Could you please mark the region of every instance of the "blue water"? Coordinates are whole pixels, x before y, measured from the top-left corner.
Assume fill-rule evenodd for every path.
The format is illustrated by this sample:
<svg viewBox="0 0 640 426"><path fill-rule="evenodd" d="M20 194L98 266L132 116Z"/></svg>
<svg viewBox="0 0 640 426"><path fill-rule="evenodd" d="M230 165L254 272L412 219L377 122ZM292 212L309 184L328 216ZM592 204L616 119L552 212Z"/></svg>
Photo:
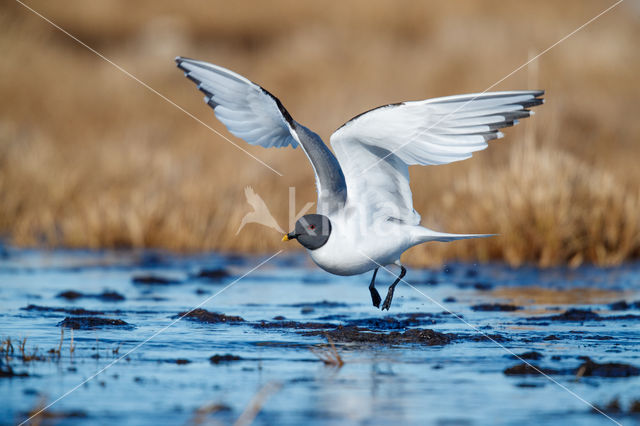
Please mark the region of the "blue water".
<svg viewBox="0 0 640 426"><path fill-rule="evenodd" d="M262 388L264 396L255 424L436 424L440 425L523 424L638 424L640 417L627 413L632 400L640 400L640 378L577 377L573 375L533 376L507 376L502 371L521 362L510 355L535 350L544 356L533 364L556 369L575 369L586 355L598 362L617 362L640 366L639 310L633 307L616 312L609 307L610 302L640 300L640 264L607 269L591 267L545 270L531 268L512 269L503 265L454 264L431 270L410 268L405 280L415 286L399 285L389 314L372 307L367 288L370 276L334 277L312 266L304 254L280 254L246 276L241 277L269 257L209 255L179 256L164 253L19 250L8 248L0 261L0 337L16 342L26 336L26 353L38 352L44 359L25 363L16 351L2 363L29 377L0 377L0 418L3 424L21 423L43 406L54 403L38 421L60 424L187 424L205 422L234 423ZM403 313L427 313L433 316L411 326L464 336L445 345L334 342L345 363L342 367L324 365L308 348L315 346L326 347L327 337L289 328L262 328L255 325L278 316L297 322L318 322L346 325L388 316L401 319ZM69 353L71 329L65 329L61 355L46 353L60 344L60 320L74 316L64 312L24 310L29 304L49 308L81 308L105 312L100 317L125 320L130 327L101 327L73 330L75 352ZM242 323L203 323L175 316L202 303L205 310L243 317ZM570 308L592 309L605 320L567 321L535 320L531 317L559 314ZM69 300L55 296L68 289L94 295L110 289L125 297L124 301L107 301L92 297ZM150 274L175 280L173 285L134 284L131 277ZM517 311L473 311L470 306L481 303L517 304ZM608 413L612 419L594 412L589 404L604 406L617 397L624 413ZM229 275L218 280L205 280L193 276L202 269L223 268ZM383 297L393 277L381 271L376 282ZM208 359L213 355L233 354L242 360L213 364ZM198 409L219 403L223 410L198 415ZM487 333L500 338L496 341L471 338ZM378 332L405 331L380 328L371 327ZM188 364L176 364L175 359L189 360ZM627 319L606 318L629 314ZM542 340L553 334L558 340Z"/></svg>

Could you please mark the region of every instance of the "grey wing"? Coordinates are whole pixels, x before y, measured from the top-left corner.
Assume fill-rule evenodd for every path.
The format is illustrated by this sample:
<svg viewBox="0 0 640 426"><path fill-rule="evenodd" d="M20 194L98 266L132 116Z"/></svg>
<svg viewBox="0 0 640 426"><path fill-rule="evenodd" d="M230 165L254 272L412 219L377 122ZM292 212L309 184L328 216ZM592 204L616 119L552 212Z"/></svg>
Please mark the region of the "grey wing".
<svg viewBox="0 0 640 426"><path fill-rule="evenodd" d="M205 94L205 102L213 108L216 116L234 136L241 138L250 144L266 147L285 147L290 145L294 148L300 145L311 163L315 173L319 210L330 211L343 205L346 199L346 186L343 174L337 161L331 152L318 135L295 121L277 98L257 84L234 72L219 66L205 62L181 57L176 57L176 64L185 72L185 76L197 84L197 88Z"/></svg>

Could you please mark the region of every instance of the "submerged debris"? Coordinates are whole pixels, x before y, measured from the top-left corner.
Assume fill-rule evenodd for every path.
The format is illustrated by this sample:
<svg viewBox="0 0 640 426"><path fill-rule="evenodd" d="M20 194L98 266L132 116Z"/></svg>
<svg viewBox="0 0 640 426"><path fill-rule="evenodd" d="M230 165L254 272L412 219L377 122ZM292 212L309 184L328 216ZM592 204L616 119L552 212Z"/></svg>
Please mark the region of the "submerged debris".
<svg viewBox="0 0 640 426"><path fill-rule="evenodd" d="M102 315L105 313L103 311L93 310L89 310L82 308L72 308L52 307L48 307L31 304L27 306L20 309L27 311L50 312L59 312L66 313L72 315Z"/></svg>
<svg viewBox="0 0 640 426"><path fill-rule="evenodd" d="M64 298L70 300L74 300L79 298L86 297L85 295L79 292L72 290L68 290L60 293L55 297L62 298Z"/></svg>
<svg viewBox="0 0 640 426"><path fill-rule="evenodd" d="M619 311L633 309L640 309L640 300L639 300L629 303L624 300L622 300L613 303L609 305L610 310Z"/></svg>
<svg viewBox="0 0 640 426"><path fill-rule="evenodd" d="M437 323L433 318L435 315L427 313L410 313L408 314L399 314L396 316L391 316L368 318L354 320L348 321L348 325L384 330L401 329L405 329L412 326L427 325L432 325Z"/></svg>
<svg viewBox="0 0 640 426"><path fill-rule="evenodd" d="M579 321L600 320L603 318L596 313L588 309L586 310L584 309L572 308L561 314L553 315L537 319L542 319L554 321Z"/></svg>
<svg viewBox="0 0 640 426"><path fill-rule="evenodd" d="M345 364L340 354L336 348L333 342L329 336L327 336L327 340L330 346L318 346L309 348L310 351L321 361L326 365L329 365L335 367L340 368Z"/></svg>
<svg viewBox="0 0 640 426"><path fill-rule="evenodd" d="M516 359L537 360L543 359L544 355L539 352L535 351L529 351L516 356L517 355L512 355L511 358Z"/></svg>
<svg viewBox="0 0 640 426"><path fill-rule="evenodd" d="M624 411L623 405L617 396L604 406L600 406L594 403L594 407L592 410L593 413L601 414L603 412L609 414L621 414L636 415L640 413L640 399L637 399L630 402L628 410Z"/></svg>
<svg viewBox="0 0 640 426"><path fill-rule="evenodd" d="M131 277L134 284L155 285L167 285L178 284L181 282L175 279L163 277L162 276L154 275L148 274L150 275L139 275Z"/></svg>
<svg viewBox="0 0 640 426"><path fill-rule="evenodd" d="M308 302L285 305L282 305L288 307L311 308L329 308L346 307L350 306L348 304L341 302L337 302L331 301L323 300L319 302Z"/></svg>
<svg viewBox="0 0 640 426"><path fill-rule="evenodd" d="M87 316L81 317L67 317L56 325L73 329L91 329L101 327L126 327L131 328L132 326L128 323L122 320L109 318Z"/></svg>
<svg viewBox="0 0 640 426"><path fill-rule="evenodd" d="M504 374L509 376L520 375L551 375L560 374L560 371L555 369L545 368L529 363L521 363L514 366L508 368L504 370Z"/></svg>
<svg viewBox="0 0 640 426"><path fill-rule="evenodd" d="M263 329L275 328L290 329L300 330L321 329L327 329L335 327L335 324L328 323L306 322L303 323L290 320L288 321L284 321L268 322L262 321L258 323L252 324L253 327Z"/></svg>
<svg viewBox="0 0 640 426"><path fill-rule="evenodd" d="M615 320L636 320L640 319L640 315L628 314L623 315L603 316L589 309L572 308L560 314L547 316L531 317L526 319L530 321L556 321L577 322L592 321Z"/></svg>
<svg viewBox="0 0 640 426"><path fill-rule="evenodd" d="M60 293L55 297L71 300L75 300L81 298L94 298L99 299L105 301L121 301L126 300L124 296L114 291L104 291L100 294L86 294L73 290L68 290Z"/></svg>
<svg viewBox="0 0 640 426"><path fill-rule="evenodd" d="M636 376L640 375L640 368L628 364L620 363L598 363L584 356L584 362L577 367L572 369L562 369L544 368L528 363L521 363L503 370L505 375L539 375L543 374L552 375L571 375L579 377L589 377L591 376L615 378Z"/></svg>
<svg viewBox="0 0 640 426"><path fill-rule="evenodd" d="M477 311L498 312L496 311L507 312L514 311L522 309L521 307L513 305L507 304L491 303L493 304L486 303L484 304L478 304L470 307L473 311Z"/></svg>
<svg viewBox="0 0 640 426"><path fill-rule="evenodd" d="M617 377L628 377L640 375L640 368L634 366L629 364L619 363L604 363L600 364L586 357L584 363L579 366L575 373L581 372L580 376Z"/></svg>
<svg viewBox="0 0 640 426"><path fill-rule="evenodd" d="M238 356L230 354L226 354L222 355L217 354L210 357L209 360L212 364L217 364L229 362L242 360L242 358Z"/></svg>
<svg viewBox="0 0 640 426"><path fill-rule="evenodd" d="M326 335L333 340L344 343L367 343L390 344L400 344L413 343L426 345L430 346L435 345L442 345L450 343L452 339L451 335L440 333L430 329L412 329L401 332L397 332L393 331L389 333L377 332L367 328L363 328L356 326L339 326L333 330L323 331L312 331L304 332L303 335L313 336L320 335Z"/></svg>
<svg viewBox="0 0 640 426"><path fill-rule="evenodd" d="M4 378L25 377L29 377L28 373L24 372L16 373L10 365L4 365L0 364L0 378Z"/></svg>
<svg viewBox="0 0 640 426"><path fill-rule="evenodd" d="M223 314L208 311L201 308L192 310L179 313L178 316L205 323L222 323L245 322L244 318L237 316L230 316Z"/></svg>
<svg viewBox="0 0 640 426"><path fill-rule="evenodd" d="M493 284L486 282L477 282L473 284L473 288L480 291L488 291L494 288Z"/></svg>
<svg viewBox="0 0 640 426"><path fill-rule="evenodd" d="M203 269L193 275L194 278L203 279L214 281L218 281L230 276L229 272L223 268L214 268L210 269Z"/></svg>

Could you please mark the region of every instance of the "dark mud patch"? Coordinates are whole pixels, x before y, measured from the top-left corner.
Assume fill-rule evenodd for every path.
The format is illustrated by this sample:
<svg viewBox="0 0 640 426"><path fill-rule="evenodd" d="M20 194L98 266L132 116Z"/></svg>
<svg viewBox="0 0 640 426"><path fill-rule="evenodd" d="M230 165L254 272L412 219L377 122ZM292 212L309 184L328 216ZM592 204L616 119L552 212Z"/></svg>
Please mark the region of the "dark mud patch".
<svg viewBox="0 0 640 426"><path fill-rule="evenodd" d="M361 327L369 329L384 331L395 330L424 325L431 325L437 323L433 318L438 316L437 314L423 313L405 313L394 316L377 317L349 320L343 315L330 315L321 317L320 320L333 320L342 322L341 327ZM264 329L283 328L281 329L303 330L332 329L336 327L336 323L318 322L304 322L277 320L279 321L263 321L251 324L255 328ZM276 317L274 319L283 318L285 317Z"/></svg>
<svg viewBox="0 0 640 426"><path fill-rule="evenodd" d="M636 301L630 303L623 300L609 304L609 308L612 310L617 311L622 311L632 309L640 309L640 300Z"/></svg>
<svg viewBox="0 0 640 426"><path fill-rule="evenodd" d="M591 335L589 336L584 337L584 339L598 340L603 341L610 340L614 340L614 337L610 336Z"/></svg>
<svg viewBox="0 0 640 426"><path fill-rule="evenodd" d="M21 414L25 418L29 418L33 415L32 424L40 424L44 419L43 423L48 424L56 423L62 420L69 419L85 419L90 416L84 411L80 410L71 410L57 411L45 410L40 412L36 415L32 412L26 412Z"/></svg>
<svg viewBox="0 0 640 426"><path fill-rule="evenodd" d="M60 293L55 297L71 300L76 300L82 298L93 298L98 299L104 301L124 301L126 297L114 291L105 291L99 294L87 294L83 293L73 290L68 290Z"/></svg>
<svg viewBox="0 0 640 426"><path fill-rule="evenodd" d="M180 284L181 281L171 278L161 276L157 275L147 274L149 275L141 275L133 276L131 280L133 284L148 285L158 285L162 286L165 285L169 285Z"/></svg>
<svg viewBox="0 0 640 426"><path fill-rule="evenodd" d="M413 313L411 314L400 314L396 316L377 317L352 320L347 322L347 325L352 326L356 326L381 330L390 330L405 329L412 326L429 325L436 324L436 320L432 318L436 315L425 313Z"/></svg>
<svg viewBox="0 0 640 426"><path fill-rule="evenodd" d="M309 331L301 333L307 336L326 336L337 342L346 343L355 343L378 344L388 345L401 344L420 344L429 346L440 345L446 345L452 341L452 335L437 332L429 329L412 329L401 332L395 332L393 331L389 333L377 332L370 329L356 326L339 326L333 330L321 331Z"/></svg>
<svg viewBox="0 0 640 426"><path fill-rule="evenodd" d="M561 338L555 335L547 335L541 340L546 341L557 341L561 340Z"/></svg>
<svg viewBox="0 0 640 426"><path fill-rule="evenodd" d="M517 355L511 355L511 358L514 359L537 360L541 360L544 356L542 353L535 351L530 351Z"/></svg>
<svg viewBox="0 0 640 426"><path fill-rule="evenodd" d="M508 368L503 371L504 374L508 376L533 375L556 375L561 373L561 371L556 369L548 368L541 367L530 363L522 363Z"/></svg>
<svg viewBox="0 0 640 426"><path fill-rule="evenodd" d="M498 334L485 334L476 333L472 334L454 334L455 340L459 341L474 342L485 342L502 343L510 341L511 339L505 336Z"/></svg>
<svg viewBox="0 0 640 426"><path fill-rule="evenodd" d="M602 316L589 309L572 308L560 314L547 316L531 317L527 318L528 321L534 321L538 322L543 321L574 322L596 321L617 320L621 321L628 320L636 320L640 319L640 315L628 314L624 315Z"/></svg>
<svg viewBox="0 0 640 426"><path fill-rule="evenodd" d="M253 342L252 345L260 347L286 348L289 349L309 349L309 343L292 342L284 341L259 341L257 342Z"/></svg>
<svg viewBox="0 0 640 426"><path fill-rule="evenodd" d="M210 363L215 364L227 363L229 362L238 361L242 360L242 358L238 356L230 354L226 354L222 355L217 354L212 356L209 359Z"/></svg>
<svg viewBox="0 0 640 426"><path fill-rule="evenodd" d="M96 315L104 315L105 311L91 310L80 308L72 308L52 307L42 306L31 304L27 306L20 309L22 310L29 311L43 312L60 313L65 313L71 315L83 315L87 316Z"/></svg>
<svg viewBox="0 0 640 426"><path fill-rule="evenodd" d="M541 321L561 321L574 322L591 321L595 320L597 321L602 320L602 317L598 314L590 310L584 309L572 308L560 314L547 316L539 317L528 318L528 319Z"/></svg>
<svg viewBox="0 0 640 426"><path fill-rule="evenodd" d="M308 322L284 321L278 321L270 322L262 321L258 323L251 324L254 328L263 329L272 329L276 328L296 330L304 330L327 329L333 328L337 325L330 323Z"/></svg>
<svg viewBox="0 0 640 426"><path fill-rule="evenodd" d="M107 327L114 327L130 329L134 327L132 325L120 319L86 316L84 317L67 317L56 325L58 326L75 329L91 329Z"/></svg>
<svg viewBox="0 0 640 426"><path fill-rule="evenodd" d="M493 289L494 287L494 285L490 283L486 282L477 282L473 284L473 288L480 291L488 291Z"/></svg>
<svg viewBox="0 0 640 426"><path fill-rule="evenodd" d="M319 302L309 302L292 304L282 305L286 307L303 308L331 308L348 307L348 304L341 302L337 302L324 300Z"/></svg>
<svg viewBox="0 0 640 426"><path fill-rule="evenodd" d="M235 323L246 322L243 318L239 316L231 316L219 313L211 312L204 309L199 308L191 311L187 311L179 313L177 317L183 317L187 319L204 323Z"/></svg>
<svg viewBox="0 0 640 426"><path fill-rule="evenodd" d="M634 366L629 364L619 363L598 363L584 356L584 362L577 367L572 369L558 369L541 367L530 363L521 363L503 370L505 375L540 375L544 374L549 375L571 375L579 377L596 377L619 378L636 376L640 375L640 368Z"/></svg>
<svg viewBox="0 0 640 426"><path fill-rule="evenodd" d="M625 410L623 405L620 401L618 397L616 397L606 404L602 406L595 404L593 410L592 408L592 413L597 414L606 413L610 415L620 414L625 415L630 415L637 416L640 412L640 399L637 399L630 402L627 409Z"/></svg>
<svg viewBox="0 0 640 426"><path fill-rule="evenodd" d="M471 306L471 309L476 312L480 311L485 312L509 312L519 310L523 308L513 305L508 304L492 303L485 303L483 304L479 304Z"/></svg>
<svg viewBox="0 0 640 426"><path fill-rule="evenodd" d="M192 275L194 278L203 280L214 281L220 281L231 276L231 275L226 269L222 268L211 268L207 269L202 269L196 273Z"/></svg>
<svg viewBox="0 0 640 426"><path fill-rule="evenodd" d="M544 385L540 383L534 383L524 382L520 382L522 383L517 383L515 386L522 388L536 388L543 387Z"/></svg>
<svg viewBox="0 0 640 426"><path fill-rule="evenodd" d="M594 361L587 357L584 362L573 372L578 375L587 377L591 376L602 377L631 377L640 375L640 368L629 364L619 363L603 363L601 364Z"/></svg>
<svg viewBox="0 0 640 426"><path fill-rule="evenodd" d="M0 365L0 378L10 378L25 377L29 377L29 374L25 372L15 372L11 366L9 365Z"/></svg>

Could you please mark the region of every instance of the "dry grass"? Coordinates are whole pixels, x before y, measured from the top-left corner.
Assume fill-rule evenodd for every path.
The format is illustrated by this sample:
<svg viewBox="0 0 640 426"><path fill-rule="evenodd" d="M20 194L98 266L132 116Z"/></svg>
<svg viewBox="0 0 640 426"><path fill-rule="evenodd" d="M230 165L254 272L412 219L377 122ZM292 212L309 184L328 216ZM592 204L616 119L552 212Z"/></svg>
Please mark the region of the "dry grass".
<svg viewBox="0 0 640 426"><path fill-rule="evenodd" d="M344 361L342 357L338 351L332 339L327 335L326 336L329 346L322 346L310 347L309 350L321 361L326 365L335 367L340 368L344 365Z"/></svg>
<svg viewBox="0 0 640 426"><path fill-rule="evenodd" d="M224 250L262 252L283 248L278 234L257 225L248 225L237 238L234 233L247 210L243 190L249 184L262 196L283 228L288 226L288 186L297 187L297 208L314 199L313 178L301 151L258 149L233 140L285 175L281 178L18 5L8 1L0 18L2 59L0 66L0 231L12 244L81 247L161 247L176 250ZM38 0L29 4L230 138L190 83L174 68L172 57L181 55L205 59L241 72L278 95L297 120L315 129L325 138L346 119L370 107L396 101L480 91L611 4L604 1L532 2L396 2L391 0L318 3L283 1L235 4L219 1L162 2L146 0L133 3L120 0L49 2ZM638 138L640 134L640 87L636 82L640 64L636 43L640 34L639 8L626 2L541 58L534 69L521 70L494 89L546 88L548 103L525 125L507 132L507 137L465 163L412 170L414 201L426 227L452 232L495 232L502 237L443 245L438 243L412 249L405 260L415 264L434 264L450 259L506 260L511 263L536 262L542 265L590 262L609 265L640 257Z"/></svg>

